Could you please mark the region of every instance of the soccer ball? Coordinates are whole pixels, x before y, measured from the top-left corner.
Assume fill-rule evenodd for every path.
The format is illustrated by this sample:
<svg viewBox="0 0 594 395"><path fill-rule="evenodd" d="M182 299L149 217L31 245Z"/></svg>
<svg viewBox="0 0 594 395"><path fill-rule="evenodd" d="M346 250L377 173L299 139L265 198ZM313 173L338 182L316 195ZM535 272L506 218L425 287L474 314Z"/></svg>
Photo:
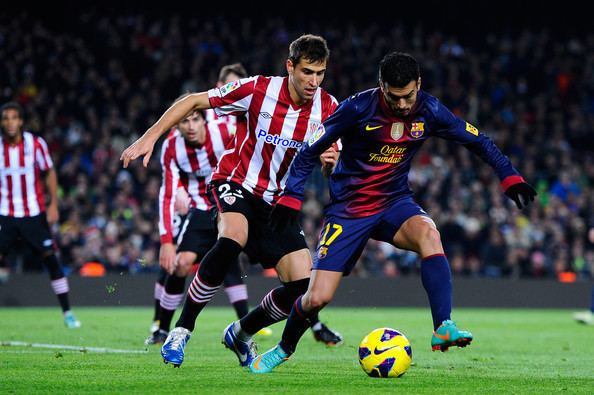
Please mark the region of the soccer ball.
<svg viewBox="0 0 594 395"><path fill-rule="evenodd" d="M377 328L363 338L359 346L359 361L362 368L369 376L386 378L399 377L405 373L412 363L412 351L409 340L400 332L394 329L388 328Z"/></svg>

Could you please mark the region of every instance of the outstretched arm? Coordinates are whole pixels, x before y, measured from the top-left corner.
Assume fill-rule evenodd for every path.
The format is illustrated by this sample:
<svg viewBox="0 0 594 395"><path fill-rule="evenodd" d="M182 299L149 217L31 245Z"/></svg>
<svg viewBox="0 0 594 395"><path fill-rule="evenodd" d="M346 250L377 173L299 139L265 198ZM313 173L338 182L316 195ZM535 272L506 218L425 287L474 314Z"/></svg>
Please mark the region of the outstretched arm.
<svg viewBox="0 0 594 395"><path fill-rule="evenodd" d="M158 138L191 112L195 110L201 110L211 108L207 92L201 92L188 95L174 103L160 118L157 122L148 129L143 135L127 148L123 152L120 158L123 162L123 167L127 168L130 162L144 155L143 166L147 166Z"/></svg>
<svg viewBox="0 0 594 395"><path fill-rule="evenodd" d="M508 157L504 155L491 139L484 134L480 133L478 129L469 123L455 116L446 108L440 104L436 113L437 119L443 128L438 131L437 135L444 138L455 141L463 145L474 154L493 167L501 181L501 185L504 192L508 197L514 201L519 210L524 208L534 199L537 194L533 187L526 182L520 174L518 170L514 168Z"/></svg>

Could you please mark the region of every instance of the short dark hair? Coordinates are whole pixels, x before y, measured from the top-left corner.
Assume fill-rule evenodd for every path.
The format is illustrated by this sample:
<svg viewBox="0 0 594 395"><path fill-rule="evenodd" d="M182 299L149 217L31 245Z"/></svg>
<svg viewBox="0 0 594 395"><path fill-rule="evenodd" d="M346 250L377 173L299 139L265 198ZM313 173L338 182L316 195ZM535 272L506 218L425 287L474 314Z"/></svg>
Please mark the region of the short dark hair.
<svg viewBox="0 0 594 395"><path fill-rule="evenodd" d="M8 102L6 103L0 107L0 114L1 114L6 110L13 109L11 110L16 110L20 119L24 119L24 110L22 106L19 103L15 102Z"/></svg>
<svg viewBox="0 0 594 395"><path fill-rule="evenodd" d="M381 60L379 70L379 78L380 84L385 83L392 87L399 88L404 87L412 81L418 81L420 74L420 68L418 62L409 53L396 52L392 52L388 54Z"/></svg>
<svg viewBox="0 0 594 395"><path fill-rule="evenodd" d="M302 58L313 63L323 62L328 60L330 52L328 48L326 40L320 36L310 34L306 34L301 36L292 42L289 47L289 54L288 59L296 66Z"/></svg>
<svg viewBox="0 0 594 395"><path fill-rule="evenodd" d="M240 63L236 63L223 66L219 72L218 81L223 82L225 81L229 74L236 74L240 79L248 76L245 67Z"/></svg>

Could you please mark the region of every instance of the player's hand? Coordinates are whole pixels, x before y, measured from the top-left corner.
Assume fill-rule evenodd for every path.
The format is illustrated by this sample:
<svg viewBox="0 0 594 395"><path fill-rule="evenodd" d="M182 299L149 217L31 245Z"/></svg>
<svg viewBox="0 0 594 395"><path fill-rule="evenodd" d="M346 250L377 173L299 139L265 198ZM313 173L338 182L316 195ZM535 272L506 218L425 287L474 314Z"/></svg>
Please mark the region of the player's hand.
<svg viewBox="0 0 594 395"><path fill-rule="evenodd" d="M282 196L273 208L270 214L269 221L271 227L274 232L278 232L295 223L297 220L300 213L301 203L299 200L288 196Z"/></svg>
<svg viewBox="0 0 594 395"><path fill-rule="evenodd" d="M527 206L529 202L534 201L534 199L537 194L536 190L529 184L525 182L520 182L510 186L505 190L505 194L511 199L515 202L519 210Z"/></svg>
<svg viewBox="0 0 594 395"><path fill-rule="evenodd" d="M53 225L59 221L59 213L58 209L57 204L49 204L46 211L46 216L49 226Z"/></svg>
<svg viewBox="0 0 594 395"><path fill-rule="evenodd" d="M175 209L181 216L186 215L189 211L191 199L186 191L184 187L179 187L177 193L175 203Z"/></svg>
<svg viewBox="0 0 594 395"><path fill-rule="evenodd" d="M332 146L322 153L319 158L322 165L322 171L325 176L329 176L333 170L338 160L339 156L338 145L335 143L333 143Z"/></svg>
<svg viewBox="0 0 594 395"><path fill-rule="evenodd" d="M175 246L171 243L165 243L161 245L159 257L159 263L162 268L169 274L173 274L176 264L176 251Z"/></svg>
<svg viewBox="0 0 594 395"><path fill-rule="evenodd" d="M123 167L127 168L130 162L136 159L141 156L144 156L143 161L144 167L147 167L151 156L153 151L156 140L149 135L146 133L138 139L136 141L123 151L120 158L123 162Z"/></svg>

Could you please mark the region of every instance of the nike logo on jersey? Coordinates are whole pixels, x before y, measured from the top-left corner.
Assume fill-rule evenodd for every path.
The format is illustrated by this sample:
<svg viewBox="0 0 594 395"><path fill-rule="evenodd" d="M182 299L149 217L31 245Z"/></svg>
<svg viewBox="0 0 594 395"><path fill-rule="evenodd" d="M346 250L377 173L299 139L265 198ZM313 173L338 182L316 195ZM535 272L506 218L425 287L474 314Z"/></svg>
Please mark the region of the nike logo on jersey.
<svg viewBox="0 0 594 395"><path fill-rule="evenodd" d="M382 349L374 348L373 352L375 355L379 355L389 350L400 346L392 346Z"/></svg>
<svg viewBox="0 0 594 395"><path fill-rule="evenodd" d="M368 131L372 131L380 128L384 125L372 126L368 124L365 126L365 130Z"/></svg>

